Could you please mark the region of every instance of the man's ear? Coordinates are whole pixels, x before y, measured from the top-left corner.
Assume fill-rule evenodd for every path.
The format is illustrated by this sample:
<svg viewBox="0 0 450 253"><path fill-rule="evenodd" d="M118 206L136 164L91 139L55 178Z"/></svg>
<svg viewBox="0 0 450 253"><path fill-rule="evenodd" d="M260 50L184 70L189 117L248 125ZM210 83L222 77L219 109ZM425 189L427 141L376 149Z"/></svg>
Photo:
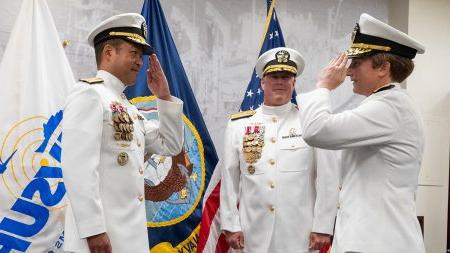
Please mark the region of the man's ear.
<svg viewBox="0 0 450 253"><path fill-rule="evenodd" d="M265 77L263 77L260 82L262 90L264 91L265 87Z"/></svg>
<svg viewBox="0 0 450 253"><path fill-rule="evenodd" d="M104 47L102 52L104 59L109 60L111 56L112 56L114 52L113 52L115 49L112 45L108 44L107 43Z"/></svg>
<svg viewBox="0 0 450 253"><path fill-rule="evenodd" d="M390 74L391 65L390 62L387 61L383 63L379 68L379 77L383 77L387 75L391 75Z"/></svg>

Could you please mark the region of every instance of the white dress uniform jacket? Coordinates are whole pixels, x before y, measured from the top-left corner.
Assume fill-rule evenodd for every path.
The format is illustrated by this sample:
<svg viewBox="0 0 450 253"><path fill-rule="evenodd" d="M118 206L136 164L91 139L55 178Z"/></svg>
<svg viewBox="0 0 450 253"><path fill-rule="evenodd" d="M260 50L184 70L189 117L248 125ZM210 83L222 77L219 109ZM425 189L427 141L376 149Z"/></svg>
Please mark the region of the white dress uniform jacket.
<svg viewBox="0 0 450 253"><path fill-rule="evenodd" d="M233 232L242 231L244 235L244 253L291 253L308 252L310 232L332 234L337 209L338 187L337 177L333 174L336 170L331 151L318 150L309 146L303 141L299 111L295 105L289 103L283 106L273 107L262 105L253 116L230 121L227 128L225 139L224 158L222 162L222 172L220 208L221 229ZM264 144L261 157L254 165L254 171L250 169L243 152L243 139L247 130L255 126L264 127Z"/></svg>
<svg viewBox="0 0 450 253"><path fill-rule="evenodd" d="M69 202L66 213L64 246L66 251L75 252L89 252L85 237L107 232L112 245L112 251L118 253L148 253L149 249L146 222L144 191L144 152L155 153L165 155L177 155L181 150L183 141L182 104L181 100L174 98L175 102L158 100L159 122L145 120L135 107L129 103L122 93L125 88L124 84L110 73L100 70L96 75L105 81L97 84L78 83L76 88L69 96L64 109L62 147L62 165ZM111 104L117 102L126 108L133 121L133 141L115 140ZM118 156L125 153L127 158L122 157L122 165L120 165Z"/></svg>
<svg viewBox="0 0 450 253"><path fill-rule="evenodd" d="M342 149L342 166L343 170L342 189L340 193L340 208L338 212L334 239L332 249L334 253L352 252L375 253L397 253L401 252L416 253L425 253L421 231L416 215L415 196L422 157L424 141L422 122L406 92L396 84L393 88L377 92L369 96L355 109L332 115L330 108L330 91L323 88L301 95L297 99L301 108L302 119L305 141L313 146L329 149Z"/></svg>

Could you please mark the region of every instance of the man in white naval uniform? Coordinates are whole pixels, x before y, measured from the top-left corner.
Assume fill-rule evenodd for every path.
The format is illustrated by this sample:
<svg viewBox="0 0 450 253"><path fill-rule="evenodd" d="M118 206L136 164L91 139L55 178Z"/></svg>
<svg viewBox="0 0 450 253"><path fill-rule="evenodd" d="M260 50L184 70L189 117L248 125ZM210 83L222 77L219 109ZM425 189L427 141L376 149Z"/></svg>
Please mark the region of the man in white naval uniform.
<svg viewBox="0 0 450 253"><path fill-rule="evenodd" d="M352 61L347 70L347 55L342 54L330 62L319 75L317 89L309 93L300 95L297 100L301 109L304 138L307 143L313 146L329 149L342 149L342 164L343 172L342 187L332 250L335 253L352 252L375 253L425 253L421 230L416 216L415 193L417 189L419 172L421 164L424 141L422 122L409 97L399 84L410 75L414 67L413 59L417 53L424 53L424 46L409 36L366 14L362 14L354 32L354 36L351 48L346 52ZM333 115L330 109L330 92L342 83L347 74L353 82L354 92L367 97L357 108Z"/></svg>
<svg viewBox="0 0 450 253"><path fill-rule="evenodd" d="M220 197L220 208L221 228L230 246L248 253L287 253L310 252L320 249L330 242L337 209L338 186L337 177L333 174L336 170L330 167L335 165L331 152L312 148L303 141L299 110L296 105L290 102L294 89L296 78L304 69L304 61L301 55L293 49L280 47L268 51L259 57L256 67L257 74L262 78L261 86L264 91L264 104L255 111L246 111L232 115L226 130Z"/></svg>
<svg viewBox="0 0 450 253"><path fill-rule="evenodd" d="M147 253L149 249L146 222L144 194L144 153L153 153L168 155L176 155L181 151L183 140L182 109L182 101L171 96L166 79L155 54L145 40L146 34L145 20L141 15L131 13L114 16L104 21L92 30L88 38L89 44L95 47L98 71L95 78L82 80L69 96L64 110L62 148L62 165L69 202L67 209L65 227L65 250L71 252L84 252ZM122 93L126 86L134 84L142 62L142 54L150 56L150 67L147 74L149 88L156 97L159 113L159 122L145 120L135 107L131 105Z"/></svg>

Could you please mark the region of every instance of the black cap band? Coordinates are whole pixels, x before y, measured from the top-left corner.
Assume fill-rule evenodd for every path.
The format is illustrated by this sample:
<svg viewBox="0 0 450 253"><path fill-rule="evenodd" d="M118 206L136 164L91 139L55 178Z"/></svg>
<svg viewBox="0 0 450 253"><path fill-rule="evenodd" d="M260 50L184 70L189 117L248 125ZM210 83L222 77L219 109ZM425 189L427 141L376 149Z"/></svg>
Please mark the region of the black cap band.
<svg viewBox="0 0 450 253"><path fill-rule="evenodd" d="M110 32L120 32L134 34L138 35L145 39L143 36L141 29L133 27L114 27L101 32L97 35L95 36L94 41L94 46L98 45L98 44L107 40L119 37L126 37L124 36L112 36L111 37Z"/></svg>
<svg viewBox="0 0 450 253"><path fill-rule="evenodd" d="M390 40L378 37L360 33L357 33L353 42L355 44L360 43L376 45L388 47L390 47L389 53L395 54L401 56L412 59L416 56L417 52L417 50L413 48L403 45L400 44ZM383 50L376 50L375 48L376 51L383 52Z"/></svg>

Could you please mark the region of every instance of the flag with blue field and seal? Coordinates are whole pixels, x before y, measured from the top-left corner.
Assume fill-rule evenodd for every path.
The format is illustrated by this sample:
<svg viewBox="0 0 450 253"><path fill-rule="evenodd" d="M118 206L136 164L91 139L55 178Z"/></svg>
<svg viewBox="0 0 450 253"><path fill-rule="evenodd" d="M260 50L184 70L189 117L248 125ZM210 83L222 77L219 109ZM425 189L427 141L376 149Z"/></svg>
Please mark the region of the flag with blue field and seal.
<svg viewBox="0 0 450 253"><path fill-rule="evenodd" d="M183 113L185 142L183 152L176 156L168 157L152 154L145 157L145 192L148 234L151 253L180 252L192 252L196 251L202 211L203 196L218 159L215 149L201 114L168 26L159 0L145 0L141 13L147 21L148 33L148 41L157 55L167 78L172 95L184 101ZM145 57L135 85L127 88L125 92L126 96L140 111L148 119L158 119L158 109L156 105L156 97L152 95L147 86L146 73L148 66L148 58Z"/></svg>

